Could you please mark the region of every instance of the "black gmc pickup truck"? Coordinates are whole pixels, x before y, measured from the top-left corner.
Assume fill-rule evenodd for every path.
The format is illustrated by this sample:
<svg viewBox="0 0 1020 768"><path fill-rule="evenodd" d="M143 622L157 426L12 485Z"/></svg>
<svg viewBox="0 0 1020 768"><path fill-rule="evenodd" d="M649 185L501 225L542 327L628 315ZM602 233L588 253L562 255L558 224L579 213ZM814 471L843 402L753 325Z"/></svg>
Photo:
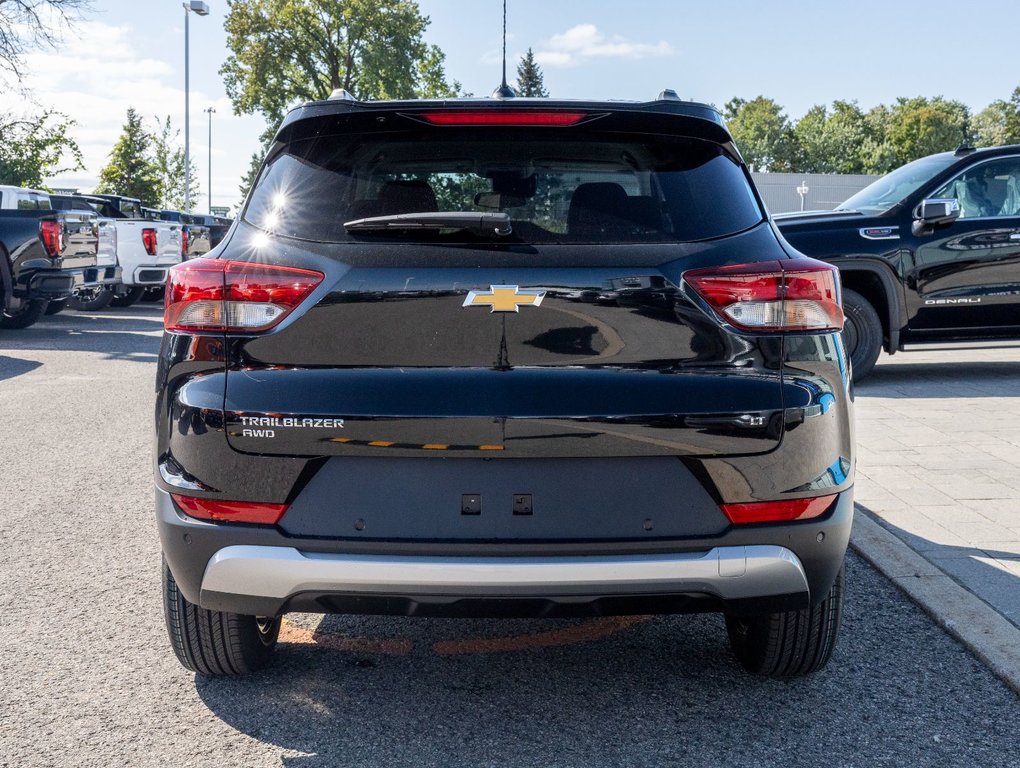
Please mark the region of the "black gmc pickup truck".
<svg viewBox="0 0 1020 768"><path fill-rule="evenodd" d="M81 211L56 212L45 193L3 185L0 189L0 329L18 329L30 326L45 312L49 302L63 300L70 296L75 287L87 284L87 272L97 264L98 230L97 214Z"/></svg>
<svg viewBox="0 0 1020 768"><path fill-rule="evenodd" d="M775 215L774 219L786 240L801 253L837 265L841 271L846 322L843 335L856 380L870 372L883 348L891 354L917 344L1020 339L1020 145L984 149L964 148L919 159L877 180L833 211Z"/></svg>

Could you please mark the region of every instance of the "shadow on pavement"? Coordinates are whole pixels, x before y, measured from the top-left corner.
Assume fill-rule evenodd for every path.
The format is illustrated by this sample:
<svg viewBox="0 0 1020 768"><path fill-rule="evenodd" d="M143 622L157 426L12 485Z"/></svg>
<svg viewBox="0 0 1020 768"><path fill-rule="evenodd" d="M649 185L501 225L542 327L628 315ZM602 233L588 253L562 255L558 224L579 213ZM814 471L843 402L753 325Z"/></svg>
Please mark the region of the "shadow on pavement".
<svg viewBox="0 0 1020 768"><path fill-rule="evenodd" d="M297 755L281 757L283 765L298 768L337 766L607 765L960 765L1015 747L1013 727L1020 727L1015 695L907 601L894 586L852 554L848 558L848 595L842 635L831 665L810 678L784 682L756 679L742 672L729 653L722 622L718 615L659 617L623 625L598 639L577 640L584 621L504 621L369 617L327 617L306 635L316 641L282 643L270 669L240 680L195 677L196 692L215 715L243 734ZM573 640L562 644L498 652L449 652L481 637L527 636L551 631ZM956 696L962 679L967 679L968 694L991 712L944 706ZM994 728L974 727L992 713L1001 719ZM941 734L964 733L932 740L933 721ZM327 634L339 639L331 645L322 642Z"/></svg>
<svg viewBox="0 0 1020 768"><path fill-rule="evenodd" d="M0 355L0 381L17 377L36 369L43 364L36 361L24 360L17 358Z"/></svg>
<svg viewBox="0 0 1020 768"><path fill-rule="evenodd" d="M902 398L922 398L935 397L942 398L955 395L971 397L996 397L1020 395L1020 365L1015 361L956 361L949 352L944 363L927 362L909 362L910 353L901 353L905 360L901 363L885 362L886 358L862 381L855 384L856 393L862 396L876 396Z"/></svg>
<svg viewBox="0 0 1020 768"><path fill-rule="evenodd" d="M0 346L6 351L59 351L92 352L103 354L106 359L125 360L152 363L157 360L162 331L162 304L144 304L120 309L115 308L93 313L66 310L56 315L45 317L27 329L4 332L0 339Z"/></svg>
<svg viewBox="0 0 1020 768"><path fill-rule="evenodd" d="M1011 563L1020 563L1020 553L1004 551L995 547L964 546L941 544L893 524L863 505L858 504L869 517L952 578L971 593L976 595L1020 629L1020 577L989 561L996 560Z"/></svg>

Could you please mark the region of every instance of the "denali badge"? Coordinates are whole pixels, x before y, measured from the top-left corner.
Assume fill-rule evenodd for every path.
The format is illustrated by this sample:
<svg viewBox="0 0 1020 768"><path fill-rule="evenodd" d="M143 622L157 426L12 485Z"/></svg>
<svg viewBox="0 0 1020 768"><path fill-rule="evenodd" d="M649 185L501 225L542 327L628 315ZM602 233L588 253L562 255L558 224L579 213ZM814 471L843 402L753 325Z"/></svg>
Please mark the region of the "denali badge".
<svg viewBox="0 0 1020 768"><path fill-rule="evenodd" d="M521 305L540 306L546 292L531 290L520 290L518 286L512 285L491 285L489 291L469 291L462 307L477 306L490 306L490 312L518 312Z"/></svg>

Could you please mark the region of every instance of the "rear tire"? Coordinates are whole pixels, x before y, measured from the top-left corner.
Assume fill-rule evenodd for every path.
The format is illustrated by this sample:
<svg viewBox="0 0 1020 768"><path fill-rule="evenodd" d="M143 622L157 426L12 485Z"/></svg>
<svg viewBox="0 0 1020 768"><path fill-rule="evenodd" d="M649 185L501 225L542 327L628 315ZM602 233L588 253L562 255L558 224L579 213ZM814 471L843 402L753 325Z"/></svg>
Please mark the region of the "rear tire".
<svg viewBox="0 0 1020 768"><path fill-rule="evenodd" d="M102 287L87 289L83 289L72 296L67 305L72 309L79 311L98 311L107 307L111 302L113 298L113 289Z"/></svg>
<svg viewBox="0 0 1020 768"><path fill-rule="evenodd" d="M279 620L219 611L209 611L185 600L164 558L163 563L163 610L173 652L187 669L205 675L240 675L260 669L269 663L279 635Z"/></svg>
<svg viewBox="0 0 1020 768"><path fill-rule="evenodd" d="M271 660L280 630L280 620L208 610L192 604L182 596L164 558L163 565L163 594L166 624L172 648L180 662L187 669L203 675L234 676L246 674L262 668Z"/></svg>
<svg viewBox="0 0 1020 768"><path fill-rule="evenodd" d="M126 293L115 293L110 302L110 306L121 308L128 307L138 302L145 290L144 286L135 286L127 289Z"/></svg>
<svg viewBox="0 0 1020 768"><path fill-rule="evenodd" d="M69 299L60 299L62 300L49 301L44 312L45 316L50 316L55 315L63 311L68 305Z"/></svg>
<svg viewBox="0 0 1020 768"><path fill-rule="evenodd" d="M726 625L732 650L745 668L754 674L772 678L791 678L810 674L824 667L832 655L840 628L843 604L845 567L841 567L833 584L825 598L816 605L800 610L750 617L726 616Z"/></svg>
<svg viewBox="0 0 1020 768"><path fill-rule="evenodd" d="M23 302L20 308L16 310L4 309L0 313L0 329L23 329L32 325L42 317L49 302L45 300L32 300L27 302Z"/></svg>
<svg viewBox="0 0 1020 768"><path fill-rule="evenodd" d="M842 336L851 362L854 381L860 380L870 373L877 361L882 348L883 334L880 319L874 307L861 295L851 290L843 290L843 307L846 320Z"/></svg>

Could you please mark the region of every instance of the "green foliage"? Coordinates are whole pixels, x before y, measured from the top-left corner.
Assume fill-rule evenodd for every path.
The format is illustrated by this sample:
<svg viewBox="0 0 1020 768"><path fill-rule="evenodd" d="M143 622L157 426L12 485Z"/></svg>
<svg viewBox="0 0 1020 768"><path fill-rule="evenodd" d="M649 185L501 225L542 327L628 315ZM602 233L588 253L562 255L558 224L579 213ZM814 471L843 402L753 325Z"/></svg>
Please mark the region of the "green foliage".
<svg viewBox="0 0 1020 768"><path fill-rule="evenodd" d="M224 77L226 88L237 113L262 113L273 126L279 123L291 103L324 99L336 88L343 88L359 99L434 97L453 96L461 89L458 82L447 82L443 68L444 56L441 50L422 41L429 22L413 0L231 0L225 25L230 53L220 72Z"/></svg>
<svg viewBox="0 0 1020 768"><path fill-rule="evenodd" d="M62 173L83 170L84 166L80 149L68 132L76 123L60 113L48 110L37 117L20 118L9 115L0 117L0 184L39 188L44 186L44 179Z"/></svg>
<svg viewBox="0 0 1020 768"><path fill-rule="evenodd" d="M145 130L141 118L133 107L127 110L127 119L122 134L110 154L110 161L101 171L98 192L138 198L146 205L156 204L161 198L159 173L152 158L152 136Z"/></svg>
<svg viewBox="0 0 1020 768"><path fill-rule="evenodd" d="M1016 88L1009 100L996 100L974 117L971 126L977 146L998 146L1007 144L1020 143L1020 88Z"/></svg>
<svg viewBox="0 0 1020 768"><path fill-rule="evenodd" d="M156 117L157 131L150 135L152 149L151 158L157 181L158 197L155 204L162 209L183 210L185 206L185 162L184 151L179 142L180 129L173 130L169 114L163 121ZM193 202L200 194L196 164L192 160L190 179L191 183L190 198Z"/></svg>
<svg viewBox="0 0 1020 768"><path fill-rule="evenodd" d="M544 77L540 67L535 60L533 50L529 47L517 67L517 81L515 90L519 96L528 97L548 97L549 93L544 86Z"/></svg>
<svg viewBox="0 0 1020 768"><path fill-rule="evenodd" d="M947 100L940 96L929 99L925 97L899 98L889 111L885 134L885 139L895 152L897 165L901 165L923 156L954 149L970 139L970 116L968 108L962 102Z"/></svg>
<svg viewBox="0 0 1020 768"><path fill-rule="evenodd" d="M239 191L242 199L246 199L251 188L257 179L261 168L264 152L256 152L251 156L249 168L242 180L239 186Z"/></svg>
<svg viewBox="0 0 1020 768"><path fill-rule="evenodd" d="M828 173L859 174L865 172L865 145L871 134L866 118L855 102L837 101L832 104L832 111L821 105L815 106L796 123L794 130L800 150L797 170L810 173Z"/></svg>
<svg viewBox="0 0 1020 768"><path fill-rule="evenodd" d="M797 139L789 120L774 100L759 96L749 101L734 97L725 107L724 111L730 131L746 163L757 171L783 172L797 170L799 151Z"/></svg>

